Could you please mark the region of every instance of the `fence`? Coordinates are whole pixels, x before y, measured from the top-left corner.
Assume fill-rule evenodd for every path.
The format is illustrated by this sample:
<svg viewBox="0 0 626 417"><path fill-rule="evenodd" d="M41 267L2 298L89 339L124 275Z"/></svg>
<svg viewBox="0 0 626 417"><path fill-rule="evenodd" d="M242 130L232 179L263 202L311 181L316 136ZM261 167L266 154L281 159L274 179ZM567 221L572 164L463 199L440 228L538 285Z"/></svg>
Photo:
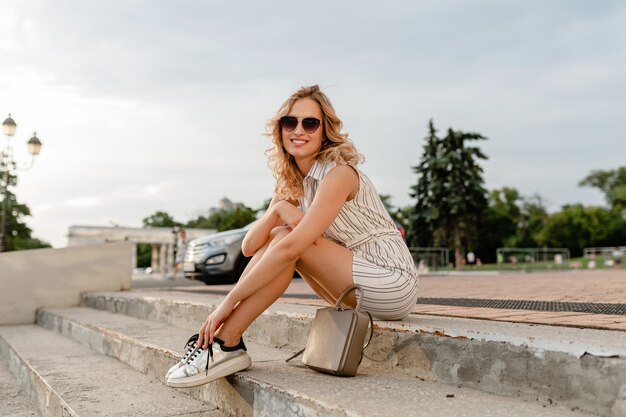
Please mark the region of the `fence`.
<svg viewBox="0 0 626 417"><path fill-rule="evenodd" d="M449 263L449 252L448 248L436 247L411 247L409 249L418 268L418 274L424 274L433 271L444 271L448 269Z"/></svg>
<svg viewBox="0 0 626 417"><path fill-rule="evenodd" d="M565 248L498 248L496 253L497 257L498 270L505 271L561 270L570 269L570 254L569 249Z"/></svg>
<svg viewBox="0 0 626 417"><path fill-rule="evenodd" d="M626 246L616 246L614 247L598 247L584 248L583 253L584 258L583 263L583 267L588 269L605 268L617 267L623 265L624 259L624 255L626 252Z"/></svg>

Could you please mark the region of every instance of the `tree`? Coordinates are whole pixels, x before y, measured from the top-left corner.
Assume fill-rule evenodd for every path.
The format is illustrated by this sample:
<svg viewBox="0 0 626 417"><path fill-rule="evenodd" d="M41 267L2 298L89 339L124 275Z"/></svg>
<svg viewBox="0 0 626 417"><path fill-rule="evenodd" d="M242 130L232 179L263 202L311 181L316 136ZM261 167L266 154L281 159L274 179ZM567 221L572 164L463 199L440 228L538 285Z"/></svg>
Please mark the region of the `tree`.
<svg viewBox="0 0 626 417"><path fill-rule="evenodd" d="M626 239L626 220L619 212L601 207L586 207L580 204L564 206L560 211L548 217L544 227L538 235L539 242L543 245L550 247L561 247L568 248L572 256L581 256L585 247L602 246L614 246L623 244Z"/></svg>
<svg viewBox="0 0 626 417"><path fill-rule="evenodd" d="M219 231L224 231L243 227L255 220L256 220L256 211L245 206L229 212L225 211L218 211L212 214L208 217L200 216L197 218L188 222L185 227L217 229Z"/></svg>
<svg viewBox="0 0 626 417"><path fill-rule="evenodd" d="M175 221L173 217L168 213L160 210L147 217L142 220L143 226L146 227L181 227L182 223Z"/></svg>
<svg viewBox="0 0 626 417"><path fill-rule="evenodd" d="M476 255L484 262L496 262L496 251L499 247L508 246L507 241L516 235L520 214L519 202L521 197L518 191L514 188L504 187L505 188L492 190L489 194L489 206L485 211L480 222L475 251Z"/></svg>
<svg viewBox="0 0 626 417"><path fill-rule="evenodd" d="M486 191L484 187L483 170L478 163L479 159L488 159L477 146L467 146L466 142L487 139L478 133L469 133L448 129L447 134L444 138L438 138L432 119L429 123L429 133L419 165L412 168L418 176L418 183L412 186L410 196L417 199L411 223L412 244L420 246L444 245L453 248L455 253L455 262L457 269L461 269L463 257L463 247L471 246L476 240L477 228L482 213L487 207Z"/></svg>
<svg viewBox="0 0 626 417"><path fill-rule="evenodd" d="M173 228L182 226L182 223L178 222L168 213L164 211L159 210L141 220L144 227L164 227ZM142 267L147 267L151 265L152 253L152 244L141 243L137 245L137 266Z"/></svg>
<svg viewBox="0 0 626 417"><path fill-rule="evenodd" d="M7 199L6 224L5 251L11 251L52 247L49 243L40 240L32 237L32 231L26 224L24 220L26 217L31 216L31 211L27 205L19 203L11 188L17 186L17 175L14 174L14 167L8 171L8 179L7 184L3 184L7 168L3 162L0 166L0 211L3 208L5 195ZM0 217L0 221L4 220Z"/></svg>
<svg viewBox="0 0 626 417"><path fill-rule="evenodd" d="M539 246L537 235L541 231L548 216L543 199L538 195L527 197L522 196L515 188L505 187L493 190L489 193L489 206L485 212L480 223L475 253L485 262L496 262L496 250L500 247L535 247Z"/></svg>
<svg viewBox="0 0 626 417"><path fill-rule="evenodd" d="M508 240L506 246L517 247L535 247L540 246L538 235L544 227L548 217L545 201L540 195L535 194L530 197L522 197L520 203L520 216L518 221L516 234L513 239Z"/></svg>
<svg viewBox="0 0 626 417"><path fill-rule="evenodd" d="M594 170L586 177L580 181L579 186L588 186L597 188L604 193L608 205L612 208L620 210L626 209L626 166L624 167L620 167L615 170L609 170L605 171L601 170Z"/></svg>

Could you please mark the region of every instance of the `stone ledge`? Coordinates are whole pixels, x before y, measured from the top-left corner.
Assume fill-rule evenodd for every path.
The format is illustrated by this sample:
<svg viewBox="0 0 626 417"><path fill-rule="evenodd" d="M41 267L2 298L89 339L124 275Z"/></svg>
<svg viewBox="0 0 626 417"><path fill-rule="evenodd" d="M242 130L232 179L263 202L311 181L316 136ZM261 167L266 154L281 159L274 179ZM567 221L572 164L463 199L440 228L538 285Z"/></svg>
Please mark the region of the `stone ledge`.
<svg viewBox="0 0 626 417"><path fill-rule="evenodd" d="M26 391L18 385L16 378L12 375L6 364L0 361L0 415L4 416L21 417L41 417L33 401L28 396Z"/></svg>
<svg viewBox="0 0 626 417"><path fill-rule="evenodd" d="M370 416L389 415L391 409L394 415L417 416L445 415L450 416L480 415L485 416L581 416L585 414L558 407L546 408L540 404L483 393L469 389L419 380L408 376L365 370L355 378L339 378L320 374L303 367L284 363L290 352L246 342L253 357L253 367L249 370L198 388L182 390L195 398L211 402L233 416ZM70 337L91 348L116 358L143 372L153 375L162 381L167 369L177 358L173 352L174 345L182 345L188 334L186 330L165 324L84 308L41 310L38 316L39 324Z"/></svg>
<svg viewBox="0 0 626 417"><path fill-rule="evenodd" d="M568 328L425 316L412 316L407 320L400 322L376 322L376 332L371 346L366 349L362 369L386 372L415 377L425 380L457 384L483 391L549 404L554 402L602 414L609 414L613 407L626 407L626 400L622 394L626 389L626 334L619 332ZM162 322L195 331L221 297L153 291L116 293L85 294L82 303L101 309ZM297 350L306 344L309 323L316 307L276 303L254 322L246 334L247 339L269 347Z"/></svg>
<svg viewBox="0 0 626 417"><path fill-rule="evenodd" d="M212 407L189 398L157 383L148 377L111 358L102 355L56 333L34 325L0 327L0 352L3 359L9 363L21 386L34 398L42 415L53 417L104 416L122 415L133 416L169 416L173 415L186 416L227 417Z"/></svg>

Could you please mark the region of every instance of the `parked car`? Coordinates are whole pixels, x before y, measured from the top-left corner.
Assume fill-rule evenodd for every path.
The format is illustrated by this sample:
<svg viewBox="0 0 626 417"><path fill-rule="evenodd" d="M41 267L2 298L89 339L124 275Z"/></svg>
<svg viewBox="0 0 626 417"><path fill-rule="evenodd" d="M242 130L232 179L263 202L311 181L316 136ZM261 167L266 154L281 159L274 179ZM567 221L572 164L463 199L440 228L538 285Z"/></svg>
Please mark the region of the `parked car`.
<svg viewBox="0 0 626 417"><path fill-rule="evenodd" d="M246 227L217 233L192 240L188 245L183 265L183 269L185 278L199 280L208 285L222 283L236 283L239 279L251 258L243 256L241 246L243 240L252 223ZM406 239L406 233L400 222L394 221L403 238ZM293 277L299 277L299 273L295 272Z"/></svg>
<svg viewBox="0 0 626 417"><path fill-rule="evenodd" d="M249 228L247 227L213 234L192 240L188 244L183 264L184 278L201 280L206 284L231 283L237 282L250 259L242 255L241 246L243 239Z"/></svg>

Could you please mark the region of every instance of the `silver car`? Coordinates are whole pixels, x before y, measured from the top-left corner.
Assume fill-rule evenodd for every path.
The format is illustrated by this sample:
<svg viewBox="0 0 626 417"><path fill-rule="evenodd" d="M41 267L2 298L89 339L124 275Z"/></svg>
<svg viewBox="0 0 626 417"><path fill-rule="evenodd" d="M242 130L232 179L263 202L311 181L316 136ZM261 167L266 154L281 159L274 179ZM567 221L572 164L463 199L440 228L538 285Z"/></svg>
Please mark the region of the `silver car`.
<svg viewBox="0 0 626 417"><path fill-rule="evenodd" d="M228 283L237 282L248 263L250 258L243 256L241 249L242 241L248 230L249 226L243 228L217 233L192 240L188 245L183 264L184 276L189 279L202 280L205 284Z"/></svg>

